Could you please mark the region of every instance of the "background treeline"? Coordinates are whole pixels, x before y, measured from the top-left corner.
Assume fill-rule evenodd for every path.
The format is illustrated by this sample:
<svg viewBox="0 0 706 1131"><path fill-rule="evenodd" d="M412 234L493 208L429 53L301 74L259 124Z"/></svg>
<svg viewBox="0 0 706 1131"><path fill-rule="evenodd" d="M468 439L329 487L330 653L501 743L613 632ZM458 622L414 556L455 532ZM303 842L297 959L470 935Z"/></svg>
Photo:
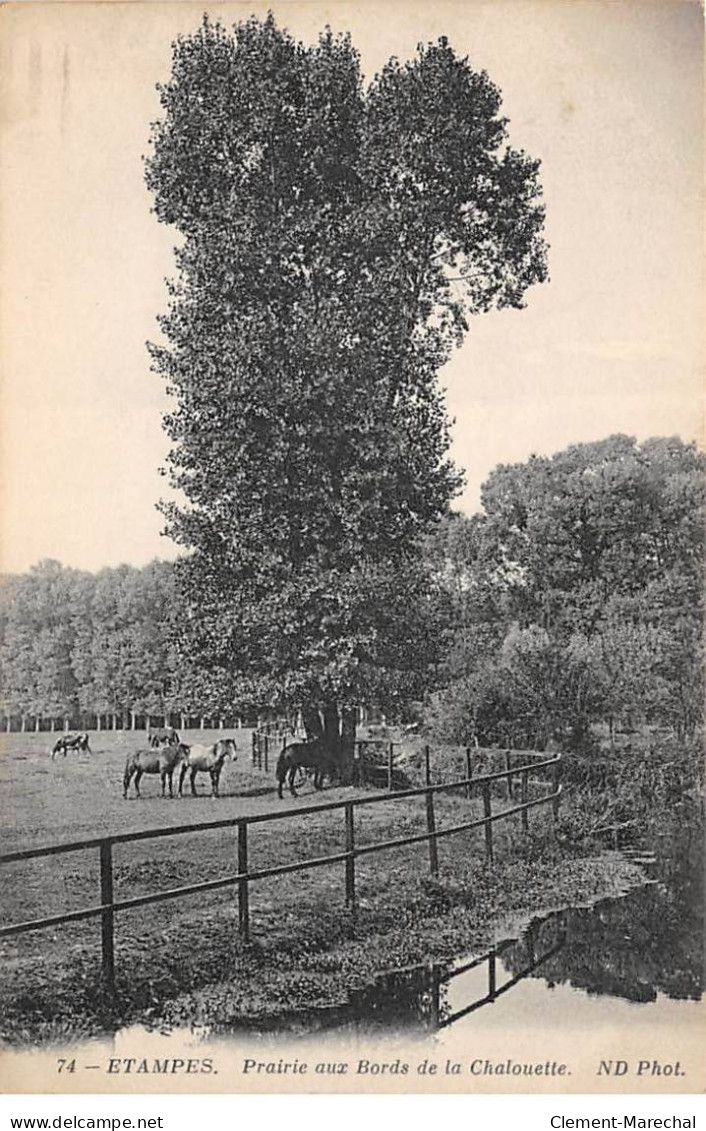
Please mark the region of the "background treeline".
<svg viewBox="0 0 706 1131"><path fill-rule="evenodd" d="M175 646L179 623L173 564L156 561L141 569L125 565L93 574L69 568L51 560L41 562L25 574L4 578L0 594L0 649L1 707L5 729L43 729L68 726L126 727L144 726L150 717L171 716L177 726L196 716L200 718L210 709L215 712L222 705L177 653ZM232 705L225 718L232 722Z"/></svg>
<svg viewBox="0 0 706 1131"><path fill-rule="evenodd" d="M704 456L677 438L656 438L641 444L619 435L597 443L574 446L554 456L496 468L483 486L481 514L449 517L427 542L427 565L432 576L441 658L429 671L429 697L417 708L430 732L440 741L542 747L550 743L589 753L599 741L608 749L620 733L645 725L670 732L678 741L693 738L703 718ZM141 569L125 565L91 574L45 560L25 574L4 578L0 595L0 674L4 728L45 728L52 725L142 726L147 717L173 716L177 725L194 716L231 721L267 705L234 701L232 688L191 666L181 644L187 615L180 607L176 565L156 561Z"/></svg>

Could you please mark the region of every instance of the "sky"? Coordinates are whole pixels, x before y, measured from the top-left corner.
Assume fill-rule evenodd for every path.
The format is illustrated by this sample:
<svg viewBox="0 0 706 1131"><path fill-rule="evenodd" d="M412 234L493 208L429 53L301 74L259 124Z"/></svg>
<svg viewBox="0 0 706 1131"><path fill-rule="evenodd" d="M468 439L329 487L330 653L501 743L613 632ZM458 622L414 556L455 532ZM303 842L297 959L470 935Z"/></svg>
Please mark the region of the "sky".
<svg viewBox="0 0 706 1131"><path fill-rule="evenodd" d="M297 3L223 4L206 9L226 24L271 6L279 22L308 43L326 25L351 32L369 78L392 56L411 58L418 44L445 35L475 69L485 69L502 91L511 144L541 159L551 281L527 292L525 310L488 313L473 320L466 342L440 374L454 423L452 455L467 475L460 509L478 509L480 485L497 463L515 462L622 431L638 437L673 434L703 442L703 17L694 0L489 0L458 3ZM0 570L20 571L46 556L85 570L176 556L154 503L168 491L160 471L168 446L160 421L168 403L161 379L150 372L145 342L158 339L157 315L165 309L175 233L156 221L142 176L150 123L161 114L155 84L168 79L172 38L197 28L205 5L187 3L16 4L0 8L0 87L2 178L0 189L0 536Z"/></svg>

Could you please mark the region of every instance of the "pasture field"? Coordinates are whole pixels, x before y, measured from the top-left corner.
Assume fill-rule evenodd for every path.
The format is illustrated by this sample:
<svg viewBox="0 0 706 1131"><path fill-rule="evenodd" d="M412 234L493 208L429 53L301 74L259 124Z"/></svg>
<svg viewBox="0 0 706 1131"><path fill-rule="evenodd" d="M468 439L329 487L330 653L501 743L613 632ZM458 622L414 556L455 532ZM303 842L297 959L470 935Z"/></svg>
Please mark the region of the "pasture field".
<svg viewBox="0 0 706 1131"><path fill-rule="evenodd" d="M49 753L58 733L0 735L0 788L1 792L0 830L5 851L116 833L269 812L278 802L274 777L274 753L268 775L251 769L251 730L192 730L179 735L184 742L209 744L222 737L235 737L238 759L226 761L220 783L220 799L211 800L208 775L197 777L198 798L192 798L186 781L183 799L161 800L159 777L145 774L140 782L141 799L134 797L134 783L130 786L128 802L123 800L122 782L126 756L131 752L148 746L145 730L90 732L92 754L70 753L52 760ZM301 805L322 800L307 783L302 792ZM337 798L338 791L325 794L327 800ZM179 774L174 774L174 789L176 794Z"/></svg>
<svg viewBox="0 0 706 1131"><path fill-rule="evenodd" d="M532 835L521 834L517 818L495 824L496 865L486 866L481 829L439 840L440 882L429 880L427 844L400 847L360 858L356 865L358 912L355 921L344 907L344 864L260 880L250 885L252 942L245 945L238 936L235 891L229 887L120 913L116 916L117 1007L107 1016L100 989L100 921L70 923L0 941L0 997L4 1019L2 1035L11 1040L98 1030L116 1021L147 1016L188 995L228 986L228 1010L238 1017L330 1002L391 957L434 945L420 924L433 920L436 944L447 951L453 942L439 919L455 907L463 913L453 932L487 938L491 906L503 914L536 906L531 865L516 852L547 857L546 879L552 896L577 877L562 872L547 813L537 810ZM187 732L184 741L207 742L233 734L238 745L238 760L224 765L220 799L211 799L208 775L199 776L201 796L162 800L158 776L143 776L140 800L122 798L122 776L126 754L144 744L145 732L91 733L92 754L70 754L50 760L51 734L1 736L2 825L4 851L138 830L186 824L301 807L301 817L249 828L249 868L268 867L340 851L346 846L342 811L307 814L308 805L352 798L363 791L336 786L317 793L307 781L296 799L278 800L272 766L268 775L250 768L250 731ZM225 876L236 870L236 828L198 832L114 847L115 899L121 899ZM1 925L77 909L98 903L98 853L96 848L0 866ZM355 810L357 845L425 831L424 798L412 797ZM436 796L437 827L460 822L478 805L457 795ZM581 881L602 894L602 873L586 868ZM515 881L498 886L499 870L514 868Z"/></svg>

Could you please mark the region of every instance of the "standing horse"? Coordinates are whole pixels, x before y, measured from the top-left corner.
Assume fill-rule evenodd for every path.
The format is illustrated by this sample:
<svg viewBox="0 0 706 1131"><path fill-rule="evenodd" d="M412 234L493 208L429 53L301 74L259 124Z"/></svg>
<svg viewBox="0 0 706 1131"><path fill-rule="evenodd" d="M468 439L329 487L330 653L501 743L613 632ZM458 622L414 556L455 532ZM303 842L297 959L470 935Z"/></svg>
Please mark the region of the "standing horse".
<svg viewBox="0 0 706 1131"><path fill-rule="evenodd" d="M66 756L68 750L92 753L89 743L89 738L88 734L84 732L76 733L69 732L58 739L55 743L51 751L51 757L53 761L59 752Z"/></svg>
<svg viewBox="0 0 706 1131"><path fill-rule="evenodd" d="M173 797L172 777L176 766L185 761L188 755L188 747L178 743L178 745L166 745L156 749L151 748L137 751L128 755L126 761L123 784L123 797L127 799L129 784L134 776L135 788L136 797L140 796L139 783L143 774L159 774L161 779L161 796L165 797L165 783L169 782L169 796Z"/></svg>
<svg viewBox="0 0 706 1131"><path fill-rule="evenodd" d="M278 795L281 800L283 796L283 786L286 778L291 795L297 796L294 785L297 772L310 769L314 771L314 787L318 790L322 789L324 774L332 776L334 765L333 759L328 754L320 741L300 741L284 746L276 765L275 774L278 785Z"/></svg>
<svg viewBox="0 0 706 1131"><path fill-rule="evenodd" d="M211 780L213 798L219 796L219 781L225 759L230 756L235 760L237 756L236 742L231 738L217 740L213 745L194 745L186 748L187 756L181 770L179 785L179 792L181 796L185 776L190 770L190 780L192 796L197 796L195 781L198 772L208 772Z"/></svg>
<svg viewBox="0 0 706 1131"><path fill-rule="evenodd" d="M174 745L178 745L180 741L180 737L177 731L172 727L150 727L148 731L148 742L151 747L157 747L163 744Z"/></svg>

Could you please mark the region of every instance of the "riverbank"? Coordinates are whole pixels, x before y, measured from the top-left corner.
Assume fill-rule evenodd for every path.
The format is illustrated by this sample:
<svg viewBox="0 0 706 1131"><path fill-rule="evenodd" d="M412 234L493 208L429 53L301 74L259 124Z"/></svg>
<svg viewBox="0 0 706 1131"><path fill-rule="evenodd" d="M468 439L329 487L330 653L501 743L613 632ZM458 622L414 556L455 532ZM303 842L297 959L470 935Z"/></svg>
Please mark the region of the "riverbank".
<svg viewBox="0 0 706 1131"><path fill-rule="evenodd" d="M256 931L249 945L237 939L234 901L223 896L186 912L167 905L119 931L116 955L118 1000L108 1010L98 981L95 949L78 942L47 960L18 955L0 974L4 1041L14 1045L63 1043L135 1023L173 1026L200 1024L215 1030L274 1029L294 1018L346 1004L350 993L367 987L379 971L432 961L443 962L485 948L515 925L551 910L617 896L645 879L641 870L616 853L583 855L575 848L571 854L556 844L549 816L527 835L509 826L505 831L496 864L486 865L478 842L465 837L442 857L440 881L425 877L419 853L410 850L385 853L360 879L360 898L356 918L341 908L340 882L283 877L276 892L258 893L253 906ZM413 809L385 815L388 834L401 833L415 817ZM309 831L306 854L332 850L325 827Z"/></svg>
<svg viewBox="0 0 706 1131"><path fill-rule="evenodd" d="M402 916L371 910L352 929L349 937L327 944L331 924L321 923L319 937L302 944L295 941L275 953L247 955L229 980L177 997L156 1011L160 1023L173 1026L195 1023L210 1028L212 1032L277 1029L280 1024L296 1031L298 1016L304 1029L311 1026L311 1011L326 1011L348 1004L351 995L371 985L379 973L429 963L447 963L462 955L484 951L499 939L518 934L531 919L568 906L590 905L602 899L618 897L645 880L643 871L616 853L566 859L547 846L532 862L510 860L490 868L484 866L470 868L462 882L423 884L418 897Z"/></svg>

